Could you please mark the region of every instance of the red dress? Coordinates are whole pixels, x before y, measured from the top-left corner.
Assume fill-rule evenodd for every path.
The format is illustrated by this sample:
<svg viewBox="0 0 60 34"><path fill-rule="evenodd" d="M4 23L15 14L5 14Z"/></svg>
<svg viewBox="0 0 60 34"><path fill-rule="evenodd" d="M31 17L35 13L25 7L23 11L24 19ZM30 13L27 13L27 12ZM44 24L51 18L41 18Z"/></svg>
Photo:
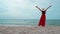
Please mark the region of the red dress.
<svg viewBox="0 0 60 34"><path fill-rule="evenodd" d="M42 11L42 13L38 26L41 26L39 25L44 26L45 26L46 17L45 12L46 14L46 11Z"/></svg>

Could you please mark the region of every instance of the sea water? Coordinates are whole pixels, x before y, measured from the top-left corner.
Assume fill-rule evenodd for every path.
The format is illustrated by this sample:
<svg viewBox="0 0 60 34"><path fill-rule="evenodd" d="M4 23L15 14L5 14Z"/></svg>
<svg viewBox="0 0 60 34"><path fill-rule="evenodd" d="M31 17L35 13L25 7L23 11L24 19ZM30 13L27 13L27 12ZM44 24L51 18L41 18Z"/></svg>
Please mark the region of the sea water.
<svg viewBox="0 0 60 34"><path fill-rule="evenodd" d="M39 22L39 19L0 19L0 25L28 25L37 26ZM53 20L49 19L51 20L46 20L46 25L49 26L51 25L56 26L60 26L60 20Z"/></svg>

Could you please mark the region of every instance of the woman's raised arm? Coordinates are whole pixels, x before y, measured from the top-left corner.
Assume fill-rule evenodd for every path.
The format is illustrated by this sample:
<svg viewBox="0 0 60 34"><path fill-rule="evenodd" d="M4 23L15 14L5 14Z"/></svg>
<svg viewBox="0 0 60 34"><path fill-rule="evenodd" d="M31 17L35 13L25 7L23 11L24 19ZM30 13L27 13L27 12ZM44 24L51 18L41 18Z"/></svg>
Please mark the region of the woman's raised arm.
<svg viewBox="0 0 60 34"><path fill-rule="evenodd" d="M38 6L34 6L41 11L42 11Z"/></svg>
<svg viewBox="0 0 60 34"><path fill-rule="evenodd" d="M47 11L47 9L48 9L52 6L50 5L45 11Z"/></svg>

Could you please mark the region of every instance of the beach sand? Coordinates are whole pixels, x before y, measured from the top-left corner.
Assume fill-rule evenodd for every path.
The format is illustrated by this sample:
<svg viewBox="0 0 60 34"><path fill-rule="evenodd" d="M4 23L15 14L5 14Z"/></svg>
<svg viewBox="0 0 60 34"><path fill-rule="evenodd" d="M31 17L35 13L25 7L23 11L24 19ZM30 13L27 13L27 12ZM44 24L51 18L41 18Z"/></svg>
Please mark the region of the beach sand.
<svg viewBox="0 0 60 34"><path fill-rule="evenodd" d="M60 26L49 26L43 27L39 26L41 27L33 26L0 26L0 34L60 34Z"/></svg>

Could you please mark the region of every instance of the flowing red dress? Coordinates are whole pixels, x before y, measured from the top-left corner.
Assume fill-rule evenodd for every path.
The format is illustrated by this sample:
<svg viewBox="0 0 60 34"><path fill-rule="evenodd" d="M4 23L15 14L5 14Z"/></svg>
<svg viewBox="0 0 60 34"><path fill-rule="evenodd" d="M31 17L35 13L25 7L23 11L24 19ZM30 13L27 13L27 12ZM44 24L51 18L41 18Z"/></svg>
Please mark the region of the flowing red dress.
<svg viewBox="0 0 60 34"><path fill-rule="evenodd" d="M42 13L38 26L41 26L39 25L44 26L45 26L46 17L45 12L46 14L46 11L42 11Z"/></svg>

